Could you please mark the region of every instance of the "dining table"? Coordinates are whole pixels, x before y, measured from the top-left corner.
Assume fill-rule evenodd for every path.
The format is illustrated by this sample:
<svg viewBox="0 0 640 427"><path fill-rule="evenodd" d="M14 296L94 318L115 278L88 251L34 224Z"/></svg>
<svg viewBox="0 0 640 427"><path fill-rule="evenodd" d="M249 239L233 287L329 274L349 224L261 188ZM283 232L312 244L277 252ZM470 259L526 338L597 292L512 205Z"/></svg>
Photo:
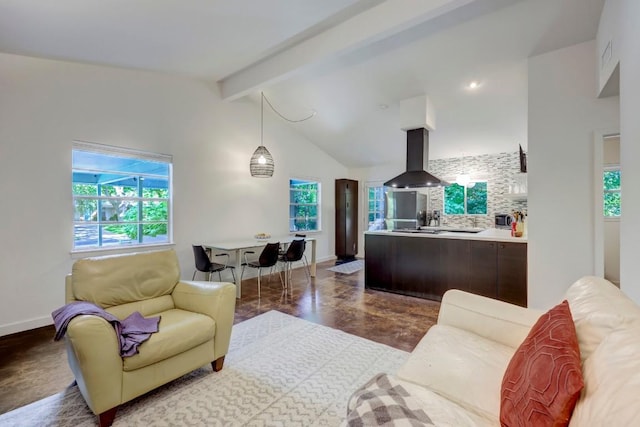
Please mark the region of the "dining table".
<svg viewBox="0 0 640 427"><path fill-rule="evenodd" d="M244 252L252 249L264 247L268 243L274 243L278 242L281 244L287 245L294 240L300 240L301 237L289 235L285 236L264 238L250 238L237 240L203 243L202 246L213 253L217 251L231 253L235 254L234 265L236 273L235 277L236 293L236 298L241 298L241 286L240 273L242 266L242 257ZM304 240L311 243L311 258L309 267L310 277L316 277L316 239L313 237L305 237Z"/></svg>

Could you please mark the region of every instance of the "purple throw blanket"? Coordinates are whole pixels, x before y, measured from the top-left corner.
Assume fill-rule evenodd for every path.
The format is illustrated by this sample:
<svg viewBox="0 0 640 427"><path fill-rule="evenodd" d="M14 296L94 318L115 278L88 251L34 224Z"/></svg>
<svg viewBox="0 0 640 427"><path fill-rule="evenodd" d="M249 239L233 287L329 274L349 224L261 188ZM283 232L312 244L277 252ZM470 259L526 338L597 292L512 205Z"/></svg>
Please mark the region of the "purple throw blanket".
<svg viewBox="0 0 640 427"><path fill-rule="evenodd" d="M158 331L159 327L160 316L149 318L144 318L139 312L135 312L122 321L95 304L82 301L78 301L67 304L51 313L54 321L56 332L54 338L55 342L59 340L65 335L68 324L73 318L79 315L95 315L103 318L113 325L117 336L119 340L119 349L121 357L129 357L138 353L138 346L148 339L154 333Z"/></svg>

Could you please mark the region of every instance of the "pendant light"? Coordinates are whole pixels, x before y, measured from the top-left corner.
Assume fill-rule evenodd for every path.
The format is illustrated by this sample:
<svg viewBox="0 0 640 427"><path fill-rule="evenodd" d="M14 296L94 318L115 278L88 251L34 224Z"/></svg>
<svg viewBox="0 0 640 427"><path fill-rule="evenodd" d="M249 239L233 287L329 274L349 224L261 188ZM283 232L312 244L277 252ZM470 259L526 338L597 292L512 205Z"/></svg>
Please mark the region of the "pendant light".
<svg viewBox="0 0 640 427"><path fill-rule="evenodd" d="M272 155L263 144L263 139L264 105L265 101L274 112L283 119L291 123L296 123L305 121L315 116L316 112L314 111L308 116L302 119L296 120L292 120L285 117L279 112L274 107L265 96L263 92L261 92L261 126L260 145L254 152L250 161L250 167L251 177L268 178L273 176L274 168L274 161Z"/></svg>
<svg viewBox="0 0 640 427"><path fill-rule="evenodd" d="M250 171L252 177L268 178L273 176L274 168L274 161L271 154L263 144L264 95L261 91L261 119L260 128L261 132L260 137L260 144L254 152L250 161Z"/></svg>

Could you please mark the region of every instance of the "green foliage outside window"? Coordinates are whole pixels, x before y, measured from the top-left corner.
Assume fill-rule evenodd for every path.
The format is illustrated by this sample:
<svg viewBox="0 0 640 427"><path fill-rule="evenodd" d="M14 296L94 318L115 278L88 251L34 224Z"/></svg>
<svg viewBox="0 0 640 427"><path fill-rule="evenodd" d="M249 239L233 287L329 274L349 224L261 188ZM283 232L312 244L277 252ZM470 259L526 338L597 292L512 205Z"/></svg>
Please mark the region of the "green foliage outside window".
<svg viewBox="0 0 640 427"><path fill-rule="evenodd" d="M604 206L604 216L609 217L619 217L621 214L621 186L620 169L615 170L610 170L604 171L603 178L603 188L604 192L603 196Z"/></svg>
<svg viewBox="0 0 640 427"><path fill-rule="evenodd" d="M487 182L476 182L474 186L470 188L467 188L467 214L487 214Z"/></svg>
<svg viewBox="0 0 640 427"><path fill-rule="evenodd" d="M449 215L480 214L485 215L487 212L487 182L476 182L474 186L470 188L454 183L444 188L444 214Z"/></svg>
<svg viewBox="0 0 640 427"><path fill-rule="evenodd" d="M297 180L290 180L290 204L289 215L290 231L319 231L319 183L311 181Z"/></svg>
<svg viewBox="0 0 640 427"><path fill-rule="evenodd" d="M454 183L444 188L444 206L445 214L450 215L461 215L465 213L465 189L464 187Z"/></svg>

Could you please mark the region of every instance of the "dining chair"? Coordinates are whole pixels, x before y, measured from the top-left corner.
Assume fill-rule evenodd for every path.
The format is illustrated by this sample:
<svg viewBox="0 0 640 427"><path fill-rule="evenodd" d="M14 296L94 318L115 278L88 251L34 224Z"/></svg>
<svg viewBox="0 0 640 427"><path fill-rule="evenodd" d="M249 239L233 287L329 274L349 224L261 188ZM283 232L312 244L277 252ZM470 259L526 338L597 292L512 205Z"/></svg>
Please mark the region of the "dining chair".
<svg viewBox="0 0 640 427"><path fill-rule="evenodd" d="M298 239L292 241L288 246L287 251L282 255L280 255L279 260L281 262L285 265L285 288L289 287L291 282L292 268L293 263L302 260L304 255L305 245L305 239Z"/></svg>
<svg viewBox="0 0 640 427"><path fill-rule="evenodd" d="M306 268L306 273L310 280L311 277L310 274L310 268L307 257L305 252L306 248L306 238L306 234L297 233L293 236L297 238L302 238L304 241L303 255L302 260Z"/></svg>
<svg viewBox="0 0 640 427"><path fill-rule="evenodd" d="M263 268L270 268L276 265L278 261L280 244L279 242L275 243L267 243L257 260L249 261L247 257L248 254L255 254L255 251L244 251L245 262L242 263L242 268L240 281L241 283L245 267L255 268L258 269L258 296L260 299L261 279L261 273Z"/></svg>
<svg viewBox="0 0 640 427"><path fill-rule="evenodd" d="M229 254L225 253L221 253L214 255L217 257L226 257L224 264L220 263L212 262L204 247L200 245L192 245L193 249L196 269L192 277L193 281L198 271L207 273L208 275L207 280L211 280L211 273L217 272L219 276L219 280L222 281L221 272L226 269L230 269L232 274L234 283L235 283L235 267L229 264L228 266Z"/></svg>

